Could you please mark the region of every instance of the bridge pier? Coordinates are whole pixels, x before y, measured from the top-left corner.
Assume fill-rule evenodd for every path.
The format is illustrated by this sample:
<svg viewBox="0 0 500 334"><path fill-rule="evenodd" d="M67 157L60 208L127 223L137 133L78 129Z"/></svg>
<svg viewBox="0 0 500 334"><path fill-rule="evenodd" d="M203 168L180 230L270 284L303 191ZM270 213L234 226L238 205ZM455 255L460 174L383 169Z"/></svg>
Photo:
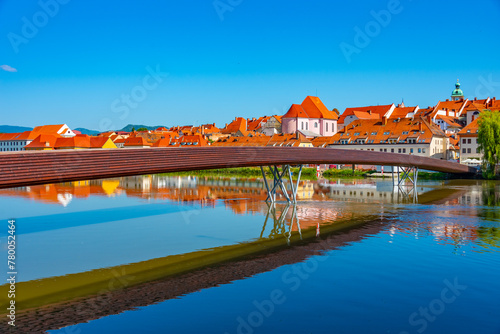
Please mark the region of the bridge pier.
<svg viewBox="0 0 500 334"><path fill-rule="evenodd" d="M408 166L410 167L402 167L402 173L398 172L400 167L396 167L398 168L397 172L397 184L393 181L395 181L394 172L394 165L392 168L392 178L394 186L398 186L399 187L404 186L407 182L405 181L409 181L412 186L416 187L416 186L418 179L418 167Z"/></svg>
<svg viewBox="0 0 500 334"><path fill-rule="evenodd" d="M283 165L280 172L278 166L268 166L272 176L272 182L268 182L266 176L263 166L260 167L266 188L267 194L266 202L270 201L272 203L276 202L276 192L279 188L282 192L288 203L296 203L296 199L298 187L302 171L303 165L300 165L297 181L295 185L292 178L292 174L290 169L290 165ZM283 180L288 175L290 183L291 193L289 193Z"/></svg>

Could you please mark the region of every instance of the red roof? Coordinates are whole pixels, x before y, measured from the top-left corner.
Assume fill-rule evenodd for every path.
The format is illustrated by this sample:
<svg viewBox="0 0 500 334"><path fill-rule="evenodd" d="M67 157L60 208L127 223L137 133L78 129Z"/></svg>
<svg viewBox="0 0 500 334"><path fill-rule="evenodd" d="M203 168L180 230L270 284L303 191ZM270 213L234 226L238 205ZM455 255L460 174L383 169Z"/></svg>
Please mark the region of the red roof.
<svg viewBox="0 0 500 334"><path fill-rule="evenodd" d="M334 112L329 110L326 107L318 97L311 96L307 96L304 100L301 105L293 104L292 105L286 114L281 117L286 118L296 118L298 117L303 118L320 118L338 120L338 115Z"/></svg>
<svg viewBox="0 0 500 334"><path fill-rule="evenodd" d="M232 134L237 133L239 130L243 133L245 133L247 129L247 120L241 117L237 117L236 119L229 124L223 129L222 128L221 133L226 134Z"/></svg>
<svg viewBox="0 0 500 334"><path fill-rule="evenodd" d="M153 147L169 147L171 140L169 135L167 138L162 138L155 142L152 146Z"/></svg>
<svg viewBox="0 0 500 334"><path fill-rule="evenodd" d="M54 147L55 149L74 148L89 148L91 147L90 142L90 136L86 135L76 135L76 136L68 138L58 138L55 143Z"/></svg>
<svg viewBox="0 0 500 334"><path fill-rule="evenodd" d="M389 105L385 105L373 106L362 107L346 108L345 110L340 117L338 121L339 124L344 124L345 118L348 116L356 115L353 113L356 111L361 112L365 112L373 114L378 114L381 118L395 105L393 104Z"/></svg>
<svg viewBox="0 0 500 334"><path fill-rule="evenodd" d="M25 146L26 149L41 148L53 148L55 144L57 139L61 137L58 135L40 134L39 136L34 139L31 143Z"/></svg>
<svg viewBox="0 0 500 334"><path fill-rule="evenodd" d="M125 140L124 146L151 146L152 144L148 142L142 137L130 137Z"/></svg>

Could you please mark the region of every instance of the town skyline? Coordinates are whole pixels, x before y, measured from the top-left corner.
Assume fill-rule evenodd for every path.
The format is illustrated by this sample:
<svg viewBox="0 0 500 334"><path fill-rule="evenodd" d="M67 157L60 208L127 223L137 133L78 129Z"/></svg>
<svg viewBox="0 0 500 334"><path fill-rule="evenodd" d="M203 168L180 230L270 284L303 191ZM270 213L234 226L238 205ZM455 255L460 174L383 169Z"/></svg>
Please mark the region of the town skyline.
<svg viewBox="0 0 500 334"><path fill-rule="evenodd" d="M451 84L459 78L467 99L497 96L500 89L500 66L496 60L499 49L496 39L496 19L500 13L500 4L493 0L472 5L464 1L443 4L424 0L416 2L391 0L386 2L364 1L337 6L326 1L295 4L280 2L270 5L261 1L245 2L212 1L195 6L181 3L162 3L146 2L139 7L112 1L104 3L44 0L27 4L4 0L0 6L1 34L0 85L3 94L0 103L4 124L32 126L64 122L99 131L119 129L128 124L223 124L235 116L274 115L284 114L292 102L309 95L320 97L328 107L343 110L348 107L397 103L427 107L446 97ZM482 13L478 20L470 20L471 9ZM486 51L477 51L476 45L486 47ZM19 115L23 115L23 125L19 121ZM127 95L136 97L127 101Z"/></svg>

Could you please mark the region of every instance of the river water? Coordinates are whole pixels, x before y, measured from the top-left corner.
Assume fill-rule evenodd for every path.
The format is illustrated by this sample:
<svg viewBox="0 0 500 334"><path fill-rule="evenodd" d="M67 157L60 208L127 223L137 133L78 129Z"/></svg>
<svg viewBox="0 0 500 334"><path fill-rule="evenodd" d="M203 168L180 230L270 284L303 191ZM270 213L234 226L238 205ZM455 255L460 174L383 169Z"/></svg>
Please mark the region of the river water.
<svg viewBox="0 0 500 334"><path fill-rule="evenodd" d="M296 207L280 200L274 205L267 205L265 187L260 179L185 177L150 175L106 180L84 181L0 190L1 218L5 223L0 235L3 259L7 259L7 220L14 219L16 224L17 328L26 332L80 333L500 333L500 183L473 180L419 181L418 187L396 188L390 180L360 179L305 181L300 183ZM2 291L2 310L7 306L6 283ZM3 273L8 273L7 261L1 261Z"/></svg>

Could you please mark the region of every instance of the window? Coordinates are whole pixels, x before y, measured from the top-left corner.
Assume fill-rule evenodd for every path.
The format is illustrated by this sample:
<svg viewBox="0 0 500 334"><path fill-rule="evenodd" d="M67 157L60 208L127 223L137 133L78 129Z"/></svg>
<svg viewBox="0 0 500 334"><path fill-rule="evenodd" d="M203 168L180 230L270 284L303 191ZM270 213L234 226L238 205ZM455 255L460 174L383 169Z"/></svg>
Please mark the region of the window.
<svg viewBox="0 0 500 334"><path fill-rule="evenodd" d="M467 153L471 153L471 148L468 148L467 151Z"/></svg>
<svg viewBox="0 0 500 334"><path fill-rule="evenodd" d="M326 131L328 132L329 131L328 128L328 122L326 122Z"/></svg>
<svg viewBox="0 0 500 334"><path fill-rule="evenodd" d="M468 144L471 144L472 142L470 138L468 140Z"/></svg>
<svg viewBox="0 0 500 334"><path fill-rule="evenodd" d="M398 153L401 153L401 148L399 148L398 151Z"/></svg>
<svg viewBox="0 0 500 334"><path fill-rule="evenodd" d="M403 131L403 135L408 135L409 132L407 131Z"/></svg>
<svg viewBox="0 0 500 334"><path fill-rule="evenodd" d="M466 148L463 148L462 151L462 153L466 153Z"/></svg>
<svg viewBox="0 0 500 334"><path fill-rule="evenodd" d="M465 144L466 143L466 139L464 138L463 137L462 143Z"/></svg>
<svg viewBox="0 0 500 334"><path fill-rule="evenodd" d="M361 133L357 132L353 134L356 136L361 135L359 134Z"/></svg>
<svg viewBox="0 0 500 334"><path fill-rule="evenodd" d="M476 153L480 153L480 152L479 148L476 148Z"/></svg>
<svg viewBox="0 0 500 334"><path fill-rule="evenodd" d="M301 130L304 130L304 124L305 123L301 122Z"/></svg>
<svg viewBox="0 0 500 334"><path fill-rule="evenodd" d="M418 153L421 153L421 148L418 148Z"/></svg>
<svg viewBox="0 0 500 334"><path fill-rule="evenodd" d="M391 153L394 153L394 149L391 149Z"/></svg>
<svg viewBox="0 0 500 334"><path fill-rule="evenodd" d="M380 152L383 152L383 149L381 147Z"/></svg>
<svg viewBox="0 0 500 334"><path fill-rule="evenodd" d="M377 135L377 132L372 132L371 135Z"/></svg>
<svg viewBox="0 0 500 334"><path fill-rule="evenodd" d="M387 152L387 149L384 149L384 152Z"/></svg>
<svg viewBox="0 0 500 334"><path fill-rule="evenodd" d="M391 133L388 131L386 132L384 132L383 135L388 135Z"/></svg>
<svg viewBox="0 0 500 334"><path fill-rule="evenodd" d="M403 149L403 153L406 153L406 149L404 147Z"/></svg>
<svg viewBox="0 0 500 334"><path fill-rule="evenodd" d="M308 130L308 122L306 122L306 130Z"/></svg>
<svg viewBox="0 0 500 334"><path fill-rule="evenodd" d="M413 148L410 148L410 153L413 154L414 152L413 153Z"/></svg>
<svg viewBox="0 0 500 334"><path fill-rule="evenodd" d="M426 151L424 147L422 150L422 153L426 153Z"/></svg>
<svg viewBox="0 0 500 334"><path fill-rule="evenodd" d="M315 128L319 127L318 126L317 122L315 122L314 125Z"/></svg>

